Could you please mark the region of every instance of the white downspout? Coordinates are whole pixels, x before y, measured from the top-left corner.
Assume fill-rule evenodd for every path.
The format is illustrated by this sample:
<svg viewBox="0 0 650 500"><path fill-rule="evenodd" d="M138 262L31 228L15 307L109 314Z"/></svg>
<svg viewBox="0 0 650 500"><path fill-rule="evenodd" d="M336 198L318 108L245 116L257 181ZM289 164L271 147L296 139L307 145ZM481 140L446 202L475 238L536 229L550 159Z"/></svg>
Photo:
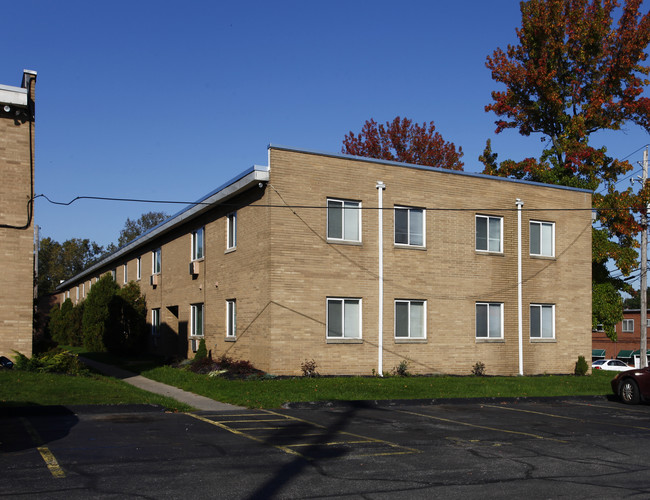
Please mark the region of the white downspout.
<svg viewBox="0 0 650 500"><path fill-rule="evenodd" d="M378 279L379 286L378 295L378 366L377 373L379 377L383 376L383 278L383 191L387 186L381 181L377 181L376 187L378 191Z"/></svg>
<svg viewBox="0 0 650 500"><path fill-rule="evenodd" d="M518 300L518 349L519 375L523 377L523 333L522 304L523 300L522 283L522 229L521 212L524 204L522 200L517 198L516 200L517 212L517 278Z"/></svg>

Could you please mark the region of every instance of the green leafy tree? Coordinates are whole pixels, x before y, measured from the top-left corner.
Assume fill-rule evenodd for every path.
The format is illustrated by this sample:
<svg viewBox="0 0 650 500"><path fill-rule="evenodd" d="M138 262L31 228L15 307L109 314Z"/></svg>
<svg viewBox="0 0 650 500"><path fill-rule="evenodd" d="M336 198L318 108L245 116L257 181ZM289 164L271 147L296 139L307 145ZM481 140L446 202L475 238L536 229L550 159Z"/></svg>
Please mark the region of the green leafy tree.
<svg viewBox="0 0 650 500"><path fill-rule="evenodd" d="M129 218L125 221L124 227L120 232L116 245L112 244L107 248L108 252L112 252L126 245L138 237L159 224L168 218L167 214L163 212L157 212L153 211L151 212L143 213L136 221Z"/></svg>
<svg viewBox="0 0 650 500"><path fill-rule="evenodd" d="M435 131L434 122L419 124L413 123L410 119L397 117L392 121L385 124L379 124L372 119L366 121L358 135L350 132L344 137L342 150L344 154L417 164L455 170L463 170L463 165L461 159L463 155L462 148L457 149L452 142L446 142L439 133Z"/></svg>
<svg viewBox="0 0 650 500"><path fill-rule="evenodd" d="M103 248L96 243L86 239L73 238L61 243L47 237L40 240L38 266L38 288L39 296L53 293L60 282L71 278L97 261L102 254Z"/></svg>
<svg viewBox="0 0 650 500"><path fill-rule="evenodd" d="M82 321L83 331L83 347L91 352L104 352L108 351L105 341L106 330L110 327L112 303L119 289L119 287L108 273L106 274L93 285L86 298Z"/></svg>
<svg viewBox="0 0 650 500"><path fill-rule="evenodd" d="M106 326L104 342L108 351L117 354L137 354L143 351L146 346L146 303L138 284L131 281L117 291L110 305L110 321Z"/></svg>
<svg viewBox="0 0 650 500"><path fill-rule="evenodd" d="M611 260L626 277L636 265L638 243L635 237L640 227L629 207L639 210L649 201L648 190L635 194L631 188L620 192L615 185L619 177L632 169L630 163L607 156L606 147L594 148L589 141L594 133L606 130L619 130L628 123L640 126L650 133L650 99L643 96L650 68L642 64L647 58L646 49L650 40L650 14L640 15L640 0L626 0L616 24L613 17L620 4L615 0L530 0L521 2L522 26L517 30L518 44L495 50L486 63L495 81L504 85L506 89L492 92L493 102L485 107L498 115L496 133L515 128L523 135L539 134L546 147L539 158L529 158L519 161L509 159L499 163L489 141L480 159L484 165L484 173L594 190L594 206L598 211L597 227L593 228L593 301L594 321L605 325L609 336L616 336L612 325L622 318L620 297L611 290L628 290L626 283L611 277L606 264ZM602 321L609 314L610 321Z"/></svg>

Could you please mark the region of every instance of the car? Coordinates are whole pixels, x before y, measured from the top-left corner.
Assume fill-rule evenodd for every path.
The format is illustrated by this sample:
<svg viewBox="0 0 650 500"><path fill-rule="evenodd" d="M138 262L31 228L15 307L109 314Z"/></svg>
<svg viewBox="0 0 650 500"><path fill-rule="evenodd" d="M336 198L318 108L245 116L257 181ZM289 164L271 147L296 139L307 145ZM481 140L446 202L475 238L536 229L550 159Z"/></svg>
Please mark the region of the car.
<svg viewBox="0 0 650 500"><path fill-rule="evenodd" d="M622 361L617 359L603 359L592 362L592 370L622 371L633 369Z"/></svg>
<svg viewBox="0 0 650 500"><path fill-rule="evenodd" d="M621 399L623 403L630 404L637 404L642 400L646 401L650 400L650 367L633 369L618 373L611 382L611 386L614 393Z"/></svg>
<svg viewBox="0 0 650 500"><path fill-rule="evenodd" d="M4 356L0 356L0 369L9 369L13 368L13 363L11 360Z"/></svg>

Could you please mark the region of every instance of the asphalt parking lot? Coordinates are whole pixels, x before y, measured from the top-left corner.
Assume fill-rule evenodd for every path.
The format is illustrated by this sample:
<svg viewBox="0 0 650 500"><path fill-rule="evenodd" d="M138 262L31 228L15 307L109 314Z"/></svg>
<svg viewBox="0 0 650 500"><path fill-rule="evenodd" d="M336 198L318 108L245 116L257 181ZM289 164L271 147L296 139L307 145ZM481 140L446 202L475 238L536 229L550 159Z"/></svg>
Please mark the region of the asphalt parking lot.
<svg viewBox="0 0 650 500"><path fill-rule="evenodd" d="M3 412L0 422L0 496L34 498L350 498L497 498L521 496L540 498L649 497L650 405L628 406L603 397L542 401L498 401L386 407L363 405L310 409L252 410L226 412L166 413L157 407L64 407Z"/></svg>

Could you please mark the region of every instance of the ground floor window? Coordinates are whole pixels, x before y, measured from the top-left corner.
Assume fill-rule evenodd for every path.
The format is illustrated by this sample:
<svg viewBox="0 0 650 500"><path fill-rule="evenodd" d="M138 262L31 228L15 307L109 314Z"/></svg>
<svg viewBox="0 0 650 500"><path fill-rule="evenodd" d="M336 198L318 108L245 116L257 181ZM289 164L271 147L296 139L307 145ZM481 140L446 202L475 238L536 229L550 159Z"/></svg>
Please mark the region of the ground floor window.
<svg viewBox="0 0 650 500"><path fill-rule="evenodd" d="M546 304L530 304L530 336L534 339L554 339L554 305Z"/></svg>
<svg viewBox="0 0 650 500"><path fill-rule="evenodd" d="M153 345L156 346L158 345L160 334L160 309L152 309L151 324L151 333Z"/></svg>
<svg viewBox="0 0 650 500"><path fill-rule="evenodd" d="M234 299L226 300L227 312L226 336L230 338L236 338L236 300Z"/></svg>
<svg viewBox="0 0 650 500"><path fill-rule="evenodd" d="M476 338L503 338L503 303L476 303Z"/></svg>
<svg viewBox="0 0 650 500"><path fill-rule="evenodd" d="M426 336L426 301L418 300L395 300L395 338L411 338L424 339Z"/></svg>
<svg viewBox="0 0 650 500"><path fill-rule="evenodd" d="M327 338L352 338L356 339L361 338L361 299L351 298L327 298Z"/></svg>

